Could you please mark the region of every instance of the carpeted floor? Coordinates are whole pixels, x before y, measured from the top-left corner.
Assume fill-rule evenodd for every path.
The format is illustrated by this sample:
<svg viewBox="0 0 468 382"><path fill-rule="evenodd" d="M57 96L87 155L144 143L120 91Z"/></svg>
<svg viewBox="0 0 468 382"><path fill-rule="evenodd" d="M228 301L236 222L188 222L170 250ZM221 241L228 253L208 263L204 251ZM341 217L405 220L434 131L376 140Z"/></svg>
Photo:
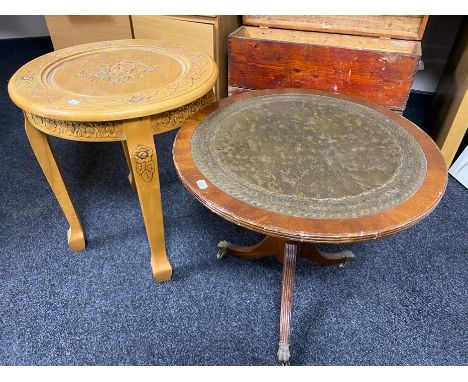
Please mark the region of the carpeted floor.
<svg viewBox="0 0 468 382"><path fill-rule="evenodd" d="M275 365L278 333L281 268L273 259L248 261L227 257L221 261L216 260L216 245L222 238L245 244L256 242L260 236L225 221L211 213L189 195L177 178L171 158L172 144L176 131L156 137L160 166L167 249L174 267L173 281L156 285L150 273L149 250L137 199L127 181L127 171L120 143L91 144L52 139L53 143L84 225L87 238L87 251L73 254L66 245L66 221L36 162L24 133L21 112L9 100L6 89L8 79L19 66L32 58L52 49L48 39L0 41L0 247L0 365L121 365ZM438 208L425 220L411 229L386 239L346 246L357 254L357 260L345 268L317 266L301 260L298 264L292 323L292 365L398 365L468 364L468 191L451 177L446 194ZM430 104L424 96L411 95L407 116L421 124L425 123L424 105Z"/></svg>

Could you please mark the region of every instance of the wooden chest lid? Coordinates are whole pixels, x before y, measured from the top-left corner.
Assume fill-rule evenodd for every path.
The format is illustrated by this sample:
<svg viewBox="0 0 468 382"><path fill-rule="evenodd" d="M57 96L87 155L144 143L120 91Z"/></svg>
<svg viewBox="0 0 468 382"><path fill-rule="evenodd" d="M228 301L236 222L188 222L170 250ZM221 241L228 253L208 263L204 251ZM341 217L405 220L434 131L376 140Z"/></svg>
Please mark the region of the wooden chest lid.
<svg viewBox="0 0 468 382"><path fill-rule="evenodd" d="M243 23L247 25L308 31L315 31L356 35L384 37L391 38L409 40L421 40L427 23L428 16L351 16L315 16L309 15L305 16L259 15L243 15Z"/></svg>
<svg viewBox="0 0 468 382"><path fill-rule="evenodd" d="M102 121L134 118L156 114L182 106L195 100L206 94L213 86L217 78L217 67L212 58L203 52L163 41L151 40L116 40L85 44L62 49L39 57L26 64L15 73L8 84L8 89L11 99L22 109L30 113L53 119L79 121Z"/></svg>

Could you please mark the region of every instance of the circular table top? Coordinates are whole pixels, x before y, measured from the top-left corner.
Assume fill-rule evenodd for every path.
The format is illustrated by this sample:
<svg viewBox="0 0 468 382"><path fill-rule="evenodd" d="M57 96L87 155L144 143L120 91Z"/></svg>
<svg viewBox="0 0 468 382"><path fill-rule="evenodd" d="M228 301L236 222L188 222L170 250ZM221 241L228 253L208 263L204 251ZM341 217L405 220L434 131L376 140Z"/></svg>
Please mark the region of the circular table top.
<svg viewBox="0 0 468 382"><path fill-rule="evenodd" d="M164 41L131 39L99 42L80 45L58 50L39 57L27 63L14 74L7 87L11 98L20 108L30 113L53 119L77 121L107 121L134 118L156 114L185 105L201 97L211 90L217 79L217 67L212 58L203 52Z"/></svg>
<svg viewBox="0 0 468 382"><path fill-rule="evenodd" d="M396 232L417 221L434 208L444 191L447 179L445 164L436 146L420 129L396 113L346 97L308 91L261 91L233 97L196 115L180 131L174 147L174 158L181 179L198 198L213 211L234 222L263 233L295 239L326 242L363 240Z"/></svg>

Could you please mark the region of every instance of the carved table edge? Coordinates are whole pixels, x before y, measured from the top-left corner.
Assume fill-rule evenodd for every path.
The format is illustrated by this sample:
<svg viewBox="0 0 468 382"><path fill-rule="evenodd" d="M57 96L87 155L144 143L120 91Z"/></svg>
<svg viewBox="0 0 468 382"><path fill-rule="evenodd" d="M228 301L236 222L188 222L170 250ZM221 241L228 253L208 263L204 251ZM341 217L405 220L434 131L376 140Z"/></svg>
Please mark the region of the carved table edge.
<svg viewBox="0 0 468 382"><path fill-rule="evenodd" d="M46 134L69 140L98 142L121 141L126 139L123 126L127 120L103 121L93 121L85 122L64 120L49 118L24 111L25 116L32 125ZM181 126L189 117L214 101L215 97L211 89L208 93L194 101L180 107L161 113L149 116L144 116L139 118L151 118L151 122L153 134L159 134Z"/></svg>

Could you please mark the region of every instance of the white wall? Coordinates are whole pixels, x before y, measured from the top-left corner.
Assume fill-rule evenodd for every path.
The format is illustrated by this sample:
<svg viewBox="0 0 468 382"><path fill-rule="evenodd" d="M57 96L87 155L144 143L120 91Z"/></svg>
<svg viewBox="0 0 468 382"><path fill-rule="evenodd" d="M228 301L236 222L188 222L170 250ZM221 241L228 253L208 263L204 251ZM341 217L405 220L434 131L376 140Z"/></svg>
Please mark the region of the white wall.
<svg viewBox="0 0 468 382"><path fill-rule="evenodd" d="M417 73L413 86L414 90L429 92L434 92L444 67L462 18L461 16L430 16L422 44L423 60L426 69ZM28 37L49 36L44 16L0 16L0 39Z"/></svg>
<svg viewBox="0 0 468 382"><path fill-rule="evenodd" d="M49 35L44 16L28 16L24 15L20 16L14 16L0 15L0 39L32 37L47 36Z"/></svg>

